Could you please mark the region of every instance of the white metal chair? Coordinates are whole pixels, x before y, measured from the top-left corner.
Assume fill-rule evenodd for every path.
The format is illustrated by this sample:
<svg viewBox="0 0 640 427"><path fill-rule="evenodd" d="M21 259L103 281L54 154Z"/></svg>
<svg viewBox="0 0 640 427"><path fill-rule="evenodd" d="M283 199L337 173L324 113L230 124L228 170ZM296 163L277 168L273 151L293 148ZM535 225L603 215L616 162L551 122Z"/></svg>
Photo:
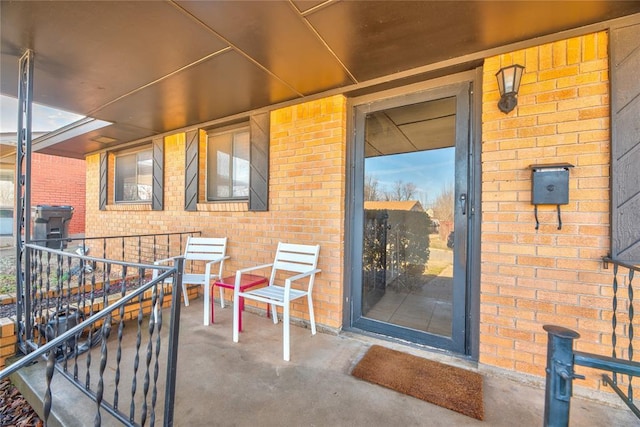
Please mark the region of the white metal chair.
<svg viewBox="0 0 640 427"><path fill-rule="evenodd" d="M312 335L316 334L312 297L312 293L315 275L322 270L316 268L320 249L320 245L304 245L284 243L280 242L277 248L275 258L273 263L237 270L236 275L234 293L234 301L240 301L241 297L246 299L264 302L270 305L274 324L278 322L276 306L283 306L283 357L285 361L290 361L290 303L298 298L307 297ZM240 292L240 286L243 274L257 270L271 268L268 286L260 288L255 288ZM240 304L235 303L233 313L233 341L238 343L240 323ZM282 274L287 275L284 281L284 286L275 285L276 275L280 280ZM291 284L302 281L307 283L295 289Z"/></svg>
<svg viewBox="0 0 640 427"><path fill-rule="evenodd" d="M186 286L188 284L200 285L204 287L204 325L210 325L210 288L211 280L220 279L222 276L224 261L230 257L226 253L227 238L189 237L186 244L184 255L185 265L187 261L205 261L205 273L183 272L182 289L184 298L185 306L189 306L189 301ZM166 264L174 261L177 256L160 260L154 262L155 265ZM212 266L218 262L219 266L217 273L212 273ZM158 273L154 272L154 279ZM167 280L169 283L172 279Z"/></svg>

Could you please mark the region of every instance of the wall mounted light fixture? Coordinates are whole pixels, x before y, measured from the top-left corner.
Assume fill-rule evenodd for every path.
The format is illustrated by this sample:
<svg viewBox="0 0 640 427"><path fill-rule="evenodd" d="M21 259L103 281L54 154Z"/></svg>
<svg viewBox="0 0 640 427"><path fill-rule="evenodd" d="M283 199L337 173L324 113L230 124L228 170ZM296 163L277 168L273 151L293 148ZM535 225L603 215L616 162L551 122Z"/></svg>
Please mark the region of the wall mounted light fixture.
<svg viewBox="0 0 640 427"><path fill-rule="evenodd" d="M501 68L496 74L501 98L498 103L498 107L502 112L506 114L512 111L517 106L517 96L521 80L524 70L524 66L516 64Z"/></svg>

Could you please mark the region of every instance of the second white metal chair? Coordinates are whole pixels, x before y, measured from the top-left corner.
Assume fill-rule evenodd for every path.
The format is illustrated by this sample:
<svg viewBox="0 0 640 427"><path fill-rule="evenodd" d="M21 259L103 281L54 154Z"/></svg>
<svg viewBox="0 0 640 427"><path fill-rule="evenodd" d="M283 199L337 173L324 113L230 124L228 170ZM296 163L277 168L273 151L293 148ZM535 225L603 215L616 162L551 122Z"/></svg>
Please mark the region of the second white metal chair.
<svg viewBox="0 0 640 427"><path fill-rule="evenodd" d="M237 270L236 275L234 293L234 301L239 301L240 297L250 300L264 302L270 305L274 324L278 322L276 306L283 307L283 357L285 361L290 361L290 306L292 301L303 297L307 298L312 336L316 334L316 330L312 298L312 293L315 277L321 270L317 268L318 258L320 249L320 245L304 245L279 242L273 263ZM261 269L266 270L270 269L268 286L260 288L255 288L240 292L240 286L243 274ZM233 319L233 341L238 343L240 323L240 304L234 304ZM277 279L282 280L284 276L284 286L274 284ZM305 284L293 287L294 283L306 282Z"/></svg>
<svg viewBox="0 0 640 427"><path fill-rule="evenodd" d="M189 301L186 286L188 284L195 284L203 286L204 300L204 325L210 325L210 291L211 280L220 279L222 276L224 261L230 257L226 255L227 238L193 237L189 237L187 241L184 254L182 256L185 261L201 261L205 262L205 267L204 272L193 272L185 270L182 277L182 289L184 298L185 306L189 306ZM157 265L172 262L177 257L173 257L153 262ZM219 265L217 272L211 270L215 263Z"/></svg>

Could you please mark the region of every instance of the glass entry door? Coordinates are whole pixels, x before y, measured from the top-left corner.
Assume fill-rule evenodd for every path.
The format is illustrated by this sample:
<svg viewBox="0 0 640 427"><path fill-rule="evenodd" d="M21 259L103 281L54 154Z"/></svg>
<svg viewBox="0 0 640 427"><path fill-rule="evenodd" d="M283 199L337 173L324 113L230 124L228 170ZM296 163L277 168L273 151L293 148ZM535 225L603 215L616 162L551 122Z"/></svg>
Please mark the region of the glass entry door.
<svg viewBox="0 0 640 427"><path fill-rule="evenodd" d="M469 84L465 84L381 101L356 107L356 143L357 151L354 208L356 218L363 218L354 222L354 261L352 295L352 325L359 328L462 353L465 351L466 329L467 280L466 276L468 212L467 207L469 180Z"/></svg>

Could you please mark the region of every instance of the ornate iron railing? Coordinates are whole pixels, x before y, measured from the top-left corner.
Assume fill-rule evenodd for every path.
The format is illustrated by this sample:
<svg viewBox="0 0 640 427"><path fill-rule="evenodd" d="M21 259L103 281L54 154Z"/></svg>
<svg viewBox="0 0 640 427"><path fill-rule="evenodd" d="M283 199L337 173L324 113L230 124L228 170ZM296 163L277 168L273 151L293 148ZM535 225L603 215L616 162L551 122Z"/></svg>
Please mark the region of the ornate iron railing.
<svg viewBox="0 0 640 427"><path fill-rule="evenodd" d="M33 331L37 329L38 322L37 317L43 306L49 307L59 299L84 301L101 290L106 282L119 278L122 273L121 263L152 264L154 260L163 259L182 254L189 236L200 235L200 231L121 236L62 238L29 241L38 247L34 250L23 250L24 259L20 262L16 282L16 317L18 329L18 345L21 351L28 352L27 343L34 339ZM119 261L119 263L110 263L108 272L99 265L94 269L91 264L83 260L83 255L89 255L97 259ZM40 250L45 247L66 248L64 256L56 257L52 252ZM126 276L131 276L137 274L129 269Z"/></svg>
<svg viewBox="0 0 640 427"><path fill-rule="evenodd" d="M49 238L45 240L32 240L28 243L55 248L65 248L69 250L81 250L93 256L106 259L149 264L156 260L178 255L183 252L188 237L201 235L201 231L187 231L181 232L116 236L61 238Z"/></svg>
<svg viewBox="0 0 640 427"><path fill-rule="evenodd" d="M54 370L58 372L79 390L96 403L94 425L101 425L105 411L124 425L154 425L160 418L165 425L172 425L180 311L180 298L183 258L178 258L173 268L103 259L43 247L26 243L31 281L26 283L28 291L24 294L29 313L25 341L29 354L0 373L0 379L29 365L36 359L46 357L44 407L42 412L46 423L54 406L53 379ZM135 354L123 354L123 342L125 326L136 330ZM168 305L167 294L172 294L169 333L163 333L163 307ZM166 366L165 374L161 376L160 365ZM163 391L165 396L163 404L158 398ZM152 279L153 271L159 271L156 279ZM164 384L164 390L159 390L159 384ZM125 378L131 381L125 385Z"/></svg>
<svg viewBox="0 0 640 427"><path fill-rule="evenodd" d="M613 264L612 299L612 328L611 343L612 347L611 358L616 359L622 359L634 363L634 317L635 313L634 306L634 277L636 273L640 273L640 266L631 264L605 257L603 261L606 269L609 264ZM634 403L633 388L633 375L628 375L624 378L612 369L611 376L604 374L603 379L625 402L640 419L640 411ZM619 304L620 300L627 304ZM622 388L626 387L626 395ZM619 338L625 341L619 343Z"/></svg>
<svg viewBox="0 0 640 427"><path fill-rule="evenodd" d="M640 419L640 410L634 402L633 378L640 376L640 362L634 360L634 277L640 270L638 266L605 257L603 262L606 270L611 263L613 267L612 296L612 308L611 357L577 351L573 350L573 341L580 337L579 333L563 327L551 325L543 326L548 334L544 426L564 427L569 424L570 403L573 387L573 379L585 377L574 373L575 364L605 371L602 375L603 382L612 388L636 416Z"/></svg>

